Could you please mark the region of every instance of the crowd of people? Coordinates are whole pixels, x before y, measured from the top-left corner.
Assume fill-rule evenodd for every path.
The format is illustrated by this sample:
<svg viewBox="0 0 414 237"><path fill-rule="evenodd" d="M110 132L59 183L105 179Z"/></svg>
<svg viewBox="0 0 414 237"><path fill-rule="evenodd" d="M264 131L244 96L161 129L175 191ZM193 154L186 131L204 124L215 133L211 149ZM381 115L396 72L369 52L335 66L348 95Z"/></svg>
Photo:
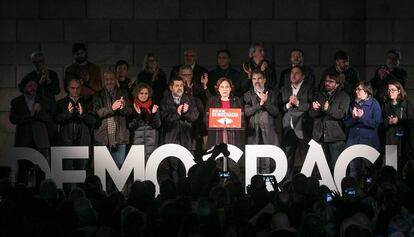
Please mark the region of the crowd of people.
<svg viewBox="0 0 414 237"><path fill-rule="evenodd" d="M343 49L335 52L333 65L323 71L319 84L311 67L304 63L304 52L300 49L292 49L290 53L290 66L282 71L278 81L274 66L266 57L262 43L253 43L248 52L250 58L237 69L231 63L231 52L226 49L217 50L217 67L210 71L197 64L197 53L195 49L185 49L183 63L172 68L169 79L159 65L155 54L149 53L145 55L142 68L135 80L128 77L128 62L119 59L113 69L104 70L88 60L86 44L77 43L72 46L74 62L65 68L63 87L68 96L56 101L56 97L60 92L60 82L56 72L48 69L42 52L35 52L30 56L35 69L25 76L19 84L21 95L11 101L10 122L16 125L15 147L32 147L49 159L49 146L107 146L117 166L121 168L130 145L145 145L146 158L160 145L170 143L180 144L192 152L198 162L189 172L187 179L177 159L170 157L164 164L165 172L159 178L161 195L155 197L154 185L148 181L135 181L123 195L118 189L106 195L97 176L90 175L80 187L59 192L51 179L32 189L38 196L28 195L29 189L23 185L9 186L7 177L10 171L4 166L1 174L4 182L1 197L3 210L13 211L29 204L38 208L18 214L4 212L2 224L0 231L37 231L41 234L99 236L227 236L340 236L389 236L396 233L408 234L412 224L412 205L409 201L413 196L413 148L414 106L408 99L404 88L407 81L407 73L400 65L401 53L394 49L387 51L385 64L379 67L372 78L360 78L358 71L350 66L350 57ZM261 175L254 176L246 195L243 188L242 165L229 165L231 176L224 184L218 175L218 164L212 161L203 162L198 159L208 148L223 142L243 148L245 144L266 144L279 146L285 151L288 161L288 174L284 180L273 180L274 192L267 191ZM386 145L398 145L398 172L381 164L372 164L363 158L355 159L350 165L347 178L343 180L341 196L318 184L317 176L307 178L299 173L298 165L305 159L311 138L321 144L331 171L339 155L346 147L357 144L370 145L384 155ZM208 129L209 108L239 108L243 112L241 129ZM16 183L27 184L30 164L21 160ZM259 174L268 174L276 167L269 159L258 159ZM63 163L65 169L93 169L92 165L78 161L68 161ZM24 229L18 229L18 221L30 217ZM43 233L42 224L53 224ZM41 219L41 225L36 225L36 217Z"/></svg>

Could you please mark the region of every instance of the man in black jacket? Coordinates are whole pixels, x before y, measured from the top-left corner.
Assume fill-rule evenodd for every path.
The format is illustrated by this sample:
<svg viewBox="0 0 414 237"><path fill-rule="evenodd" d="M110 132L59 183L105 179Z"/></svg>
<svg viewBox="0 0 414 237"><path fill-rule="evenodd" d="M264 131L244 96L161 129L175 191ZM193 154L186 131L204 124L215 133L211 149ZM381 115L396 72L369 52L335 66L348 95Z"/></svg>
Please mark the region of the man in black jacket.
<svg viewBox="0 0 414 237"><path fill-rule="evenodd" d="M242 94L249 90L253 87L251 80L253 70L257 69L263 71L265 75L266 79L266 87L272 90L276 89L277 85L276 71L273 64L269 60L265 59L265 54L264 47L262 43L254 43L250 46L249 53L249 60L242 64L241 72L242 74L242 80L241 84Z"/></svg>
<svg viewBox="0 0 414 237"><path fill-rule="evenodd" d="M285 84L290 84L290 76L291 68L294 66L299 65L303 67L305 71L305 81L310 82L314 88L315 84L315 76L313 70L310 66L306 65L304 65L304 53L301 49L297 48L291 50L290 55L290 60L291 66L281 72L278 88L282 88Z"/></svg>
<svg viewBox="0 0 414 237"><path fill-rule="evenodd" d="M305 75L305 70L300 66L299 65L292 67L290 79L291 83L284 86L281 90L282 108L283 106L284 114L282 120L284 135L283 145L288 161L288 173L285 180L289 180L292 178L294 171L294 159L297 147L299 150L300 159L303 161L306 156L308 148L308 143L311 137L311 129L312 125L309 118L308 114L313 98L313 88L311 84L304 81Z"/></svg>
<svg viewBox="0 0 414 237"><path fill-rule="evenodd" d="M191 67L193 74L193 78L195 83L200 83L201 79L204 74L208 73L208 70L197 63L197 51L194 49L189 48L184 51L183 58L184 62L185 63L174 66L170 74L170 80L175 77L178 76L179 72L181 66L186 65Z"/></svg>
<svg viewBox="0 0 414 237"><path fill-rule="evenodd" d="M196 146L195 137L196 139L196 130L194 124L199 115L196 105L192 96L184 93L184 81L180 78L176 77L171 80L169 87L171 93L163 98L160 104L160 110L163 127L163 143L174 143L179 144L185 147L193 153L194 153ZM171 178L176 182L178 182L178 174L177 172L178 164L176 159L170 159L170 167L172 170Z"/></svg>
<svg viewBox="0 0 414 237"><path fill-rule="evenodd" d="M14 146L19 147L28 147L38 150L49 161L49 157L50 139L48 133L47 127L52 121L52 113L53 113L47 100L45 99L37 93L38 84L36 79L32 77L25 77L19 84L19 89L22 94L11 101L11 107L9 119L12 124L16 125ZM20 182L26 182L29 169L34 166L28 161L22 160L18 162L19 168L17 180Z"/></svg>
<svg viewBox="0 0 414 237"><path fill-rule="evenodd" d="M252 78L253 88L244 94L245 107L244 108L245 116L248 122L247 129L247 144L262 144L279 145L279 143L276 131L274 120L278 113L279 112L277 104L277 97L272 90L268 90L265 86L267 80L265 74L259 70L254 70L252 73ZM269 158L261 158L258 162L258 166L262 174L270 173L270 162Z"/></svg>
<svg viewBox="0 0 414 237"><path fill-rule="evenodd" d="M94 117L91 113L91 102L80 96L81 87L81 83L80 79L73 78L66 82L65 83L65 91L67 92L67 96L58 101L55 115L55 119L60 126L58 140L58 145L65 146L88 146L92 144L91 133L91 129L94 123Z"/></svg>
<svg viewBox="0 0 414 237"><path fill-rule="evenodd" d="M387 86L389 81L397 81L405 88L407 80L407 75L408 75L406 70L400 66L401 54L397 49L392 49L387 52L387 55L385 64L377 69L374 76L371 81L372 86L374 90L375 97L381 105L384 104L385 100Z"/></svg>
<svg viewBox="0 0 414 237"><path fill-rule="evenodd" d="M58 75L55 71L51 70L46 67L46 60L44 54L41 52L33 52L31 55L31 59L34 69L22 79L32 78L37 82L38 86L37 90L37 94L42 98L49 104L48 106L51 110L55 110L56 103L55 96L60 93L60 84L59 80ZM57 133L57 126L52 119L47 125L48 133L50 140L53 146Z"/></svg>
<svg viewBox="0 0 414 237"><path fill-rule="evenodd" d="M223 77L227 78L231 80L234 87L232 90L232 94L235 96L240 97L244 94L241 93L241 72L232 67L231 62L231 54L229 50L225 49L217 50L217 67L208 73L208 84L209 92L213 95L217 95L215 87L218 80Z"/></svg>
<svg viewBox="0 0 414 237"><path fill-rule="evenodd" d="M346 52L342 50L338 50L334 55L335 65L332 66L324 70L319 85L319 90L321 90L325 87L325 83L324 79L326 74L331 72L335 72L338 74L338 78L343 87L343 91L345 91L351 98L355 98L355 88L357 84L361 81L358 71L352 67L350 67L350 61L349 56Z"/></svg>
<svg viewBox="0 0 414 237"><path fill-rule="evenodd" d="M315 101L313 101L310 112L310 116L314 118L313 133L313 139L321 144L331 170L332 172L334 169L335 163L338 157L345 147L346 135L343 120L349 108L350 99L347 93L342 90L337 73L328 73L325 77L325 88L317 93Z"/></svg>

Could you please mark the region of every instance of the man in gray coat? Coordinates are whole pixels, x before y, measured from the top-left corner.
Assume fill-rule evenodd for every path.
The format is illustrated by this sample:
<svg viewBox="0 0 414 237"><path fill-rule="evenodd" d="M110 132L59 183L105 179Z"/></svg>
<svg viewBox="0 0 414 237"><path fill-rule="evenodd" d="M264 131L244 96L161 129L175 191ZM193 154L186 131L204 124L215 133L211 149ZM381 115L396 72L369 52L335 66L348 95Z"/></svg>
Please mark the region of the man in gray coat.
<svg viewBox="0 0 414 237"><path fill-rule="evenodd" d="M244 96L245 107L244 108L245 116L248 122L247 131L247 144L262 144L279 145L274 120L279 111L277 105L277 97L274 91L265 89L266 78L265 74L261 70L257 69L252 72L252 79L253 88L245 93ZM269 158L261 158L258 164L259 169L263 174L270 173L270 162Z"/></svg>
<svg viewBox="0 0 414 237"><path fill-rule="evenodd" d="M125 159L126 145L129 144L129 133L126 120L127 116L133 112L128 98L128 93L126 90L117 87L117 81L115 72L111 71L107 71L103 73L104 83L104 88L93 95L93 108L98 120L94 132L96 145L104 145L108 147L115 162L120 169Z"/></svg>

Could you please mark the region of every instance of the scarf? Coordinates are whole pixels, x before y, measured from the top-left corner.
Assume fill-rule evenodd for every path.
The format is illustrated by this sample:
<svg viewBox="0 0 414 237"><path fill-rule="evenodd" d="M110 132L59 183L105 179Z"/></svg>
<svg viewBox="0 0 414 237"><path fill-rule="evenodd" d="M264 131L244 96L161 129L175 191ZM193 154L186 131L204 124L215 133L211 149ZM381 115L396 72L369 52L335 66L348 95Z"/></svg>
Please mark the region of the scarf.
<svg viewBox="0 0 414 237"><path fill-rule="evenodd" d="M143 117L147 124L149 124L151 117L151 112L150 108L153 103L152 104L152 99L150 98L146 101L145 102L141 102L138 98L139 97L135 97L134 100L134 104L141 109L141 112Z"/></svg>

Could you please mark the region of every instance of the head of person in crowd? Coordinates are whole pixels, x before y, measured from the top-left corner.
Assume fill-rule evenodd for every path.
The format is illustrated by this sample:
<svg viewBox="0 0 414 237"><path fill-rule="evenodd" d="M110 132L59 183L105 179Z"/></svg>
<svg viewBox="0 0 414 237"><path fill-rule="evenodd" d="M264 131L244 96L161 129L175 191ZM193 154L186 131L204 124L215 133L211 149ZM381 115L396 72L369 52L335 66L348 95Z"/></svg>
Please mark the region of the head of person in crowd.
<svg viewBox="0 0 414 237"><path fill-rule="evenodd" d="M389 70L391 70L396 67L398 67L402 58L401 53L399 50L395 49L392 49L388 51L386 57L386 66L387 66Z"/></svg>
<svg viewBox="0 0 414 237"><path fill-rule="evenodd" d="M336 70L341 73L345 72L349 67L349 56L346 52L342 50L338 50L335 54L334 57Z"/></svg>
<svg viewBox="0 0 414 237"><path fill-rule="evenodd" d="M41 71L45 69L45 57L43 53L38 51L31 53L31 61L36 70L40 72Z"/></svg>
<svg viewBox="0 0 414 237"><path fill-rule="evenodd" d="M117 87L117 76L115 72L110 70L108 70L103 73L104 85L105 89L108 91L114 91Z"/></svg>
<svg viewBox="0 0 414 237"><path fill-rule="evenodd" d="M249 57L253 59L253 61L257 64L261 63L265 58L265 53L263 44L257 42L252 44L251 45L249 49Z"/></svg>
<svg viewBox="0 0 414 237"><path fill-rule="evenodd" d="M116 62L115 68L118 78L125 78L127 76L129 65L127 61L123 60L120 60Z"/></svg>
<svg viewBox="0 0 414 237"><path fill-rule="evenodd" d="M184 65L187 65L191 66L195 64L197 60L197 52L196 50L192 48L189 48L185 50L183 55L184 57Z"/></svg>
<svg viewBox="0 0 414 237"><path fill-rule="evenodd" d="M141 112L143 112L143 116L148 123L150 121L152 112L151 111L153 103L151 98L153 93L152 89L148 84L144 83L139 83L134 87L133 92L133 100L135 107L139 107Z"/></svg>
<svg viewBox="0 0 414 237"><path fill-rule="evenodd" d="M158 68L158 61L154 53L149 53L144 56L144 58L142 68L143 71L151 72L155 72Z"/></svg>
<svg viewBox="0 0 414 237"><path fill-rule="evenodd" d="M356 92L356 99L361 101L365 101L366 100L373 95L373 90L370 82L362 81L356 85L355 94Z"/></svg>
<svg viewBox="0 0 414 237"><path fill-rule="evenodd" d="M406 99L407 95L406 91L400 83L396 81L390 81L388 84L387 95L389 100L393 102L401 101Z"/></svg>
<svg viewBox="0 0 414 237"><path fill-rule="evenodd" d="M290 60L292 67L298 65L302 66L304 61L304 53L301 49L297 48L290 50Z"/></svg>
<svg viewBox="0 0 414 237"><path fill-rule="evenodd" d="M223 77L217 81L215 88L216 87L217 94L221 96L222 99L228 99L231 95L232 90L234 86L233 85L232 81L229 78Z"/></svg>
<svg viewBox="0 0 414 237"><path fill-rule="evenodd" d="M179 77L175 77L171 79L169 84L169 88L171 92L171 94L175 97L181 98L184 92L184 84L183 79L182 79Z"/></svg>
<svg viewBox="0 0 414 237"><path fill-rule="evenodd" d="M144 83L140 83L136 85L133 90L133 95L134 101L145 102L146 102L149 100L151 100L152 94L153 93L152 89L148 84Z"/></svg>
<svg viewBox="0 0 414 237"><path fill-rule="evenodd" d="M179 69L178 76L182 79L186 86L188 86L192 85L193 71L190 65L181 65Z"/></svg>
<svg viewBox="0 0 414 237"><path fill-rule="evenodd" d="M222 69L228 69L230 67L231 59L231 54L229 50L226 49L222 49L217 51L217 65Z"/></svg>
<svg viewBox="0 0 414 237"><path fill-rule="evenodd" d="M72 45L72 53L74 57L75 62L79 64L85 64L87 61L87 48L85 44L83 43L76 43Z"/></svg>
<svg viewBox="0 0 414 237"><path fill-rule="evenodd" d="M331 93L335 91L341 84L338 77L338 73L334 72L327 72L325 76L325 88L328 93Z"/></svg>
<svg viewBox="0 0 414 237"><path fill-rule="evenodd" d="M21 81L18 86L21 93L22 93L29 97L33 97L35 96L37 92L38 84L35 77L24 77Z"/></svg>
<svg viewBox="0 0 414 237"><path fill-rule="evenodd" d="M292 67L290 75L290 80L292 85L298 85L304 80L305 76L305 72L303 67L298 65Z"/></svg>
<svg viewBox="0 0 414 237"><path fill-rule="evenodd" d="M253 86L256 91L263 92L265 89L266 77L264 73L264 72L259 69L254 69L252 73L252 82Z"/></svg>
<svg viewBox="0 0 414 237"><path fill-rule="evenodd" d="M80 97L81 91L81 86L82 86L81 82L79 78L71 78L66 81L65 82L65 90L69 96L70 97L76 100Z"/></svg>

